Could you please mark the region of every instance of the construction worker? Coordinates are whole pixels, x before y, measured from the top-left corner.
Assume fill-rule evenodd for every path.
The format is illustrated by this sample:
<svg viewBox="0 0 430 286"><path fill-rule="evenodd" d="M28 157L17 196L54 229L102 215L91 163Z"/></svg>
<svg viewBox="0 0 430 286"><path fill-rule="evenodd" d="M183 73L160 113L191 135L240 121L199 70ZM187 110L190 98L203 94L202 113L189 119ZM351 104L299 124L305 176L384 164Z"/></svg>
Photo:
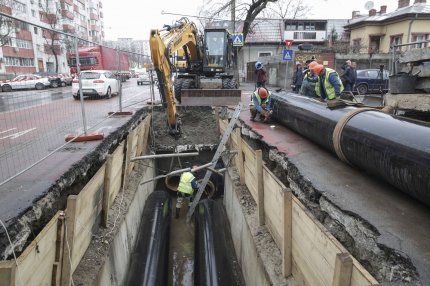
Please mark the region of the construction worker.
<svg viewBox="0 0 430 286"><path fill-rule="evenodd" d="M267 122L269 120L271 113L272 115L271 104L271 94L267 89L263 87L259 87L259 88L255 90L252 96L250 106L251 117L250 121L255 121L257 115L259 115L261 120L262 116L263 118L263 122Z"/></svg>
<svg viewBox="0 0 430 286"><path fill-rule="evenodd" d="M325 67L322 64L312 65L311 72L318 76L318 81L315 87L316 94L320 97L325 100L331 100L335 99L340 96L344 88L338 73L335 70Z"/></svg>
<svg viewBox="0 0 430 286"><path fill-rule="evenodd" d="M182 204L183 200L186 199L188 200L188 207L192 206L191 205L192 199L193 199L194 191L198 191L199 187L199 185L195 177L192 172L185 172L180 175L180 180L177 191L177 198L176 209L175 218L179 218L180 211ZM195 165L191 168L194 169L198 167Z"/></svg>
<svg viewBox="0 0 430 286"><path fill-rule="evenodd" d="M303 72L304 76L303 77L302 85L300 90L300 94L305 96L312 97L318 97L317 93L316 92L316 88L315 88L318 81L318 76L317 76L313 73L312 73L310 69L314 66L318 64L316 61L312 61L308 63L308 61L307 60L305 69Z"/></svg>
<svg viewBox="0 0 430 286"><path fill-rule="evenodd" d="M257 78L256 87L256 88L261 87L265 87L265 85L267 78L267 73L261 62L256 62L255 67L255 73Z"/></svg>

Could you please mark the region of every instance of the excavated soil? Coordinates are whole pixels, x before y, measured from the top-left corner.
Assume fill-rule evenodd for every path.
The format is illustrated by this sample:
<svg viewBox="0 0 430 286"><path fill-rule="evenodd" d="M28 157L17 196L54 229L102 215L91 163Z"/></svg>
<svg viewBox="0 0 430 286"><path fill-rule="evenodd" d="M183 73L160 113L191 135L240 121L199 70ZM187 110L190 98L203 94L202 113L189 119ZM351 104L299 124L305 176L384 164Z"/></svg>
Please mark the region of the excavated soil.
<svg viewBox="0 0 430 286"><path fill-rule="evenodd" d="M212 149L219 143L219 137L217 133L215 118L213 111L211 107L190 107L178 106L177 110L182 123L181 129L182 133L180 137L176 138L173 136L165 136L169 133L169 129L167 125L167 115L165 109L161 107L155 107L154 110L153 123L154 149L158 151L176 151L175 148L180 149L177 151L190 150Z"/></svg>

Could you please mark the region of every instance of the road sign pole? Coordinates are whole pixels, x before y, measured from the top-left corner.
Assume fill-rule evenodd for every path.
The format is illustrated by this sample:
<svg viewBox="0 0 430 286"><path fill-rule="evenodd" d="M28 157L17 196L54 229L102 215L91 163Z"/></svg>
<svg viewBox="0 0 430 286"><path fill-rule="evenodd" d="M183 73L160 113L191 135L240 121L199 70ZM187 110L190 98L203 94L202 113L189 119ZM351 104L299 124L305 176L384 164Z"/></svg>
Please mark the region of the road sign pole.
<svg viewBox="0 0 430 286"><path fill-rule="evenodd" d="M284 87L286 91L287 89L287 79L288 71L289 63L287 60L286 64L285 75L285 80Z"/></svg>

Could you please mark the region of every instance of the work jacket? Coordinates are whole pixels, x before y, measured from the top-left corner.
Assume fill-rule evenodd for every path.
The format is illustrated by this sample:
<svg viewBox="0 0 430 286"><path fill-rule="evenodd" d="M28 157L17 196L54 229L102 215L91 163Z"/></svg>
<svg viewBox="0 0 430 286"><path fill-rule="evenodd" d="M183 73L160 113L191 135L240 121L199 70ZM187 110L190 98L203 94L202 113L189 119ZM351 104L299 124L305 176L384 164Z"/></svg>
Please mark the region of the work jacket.
<svg viewBox="0 0 430 286"><path fill-rule="evenodd" d="M319 97L316 93L316 86L319 85L319 77L315 75L311 75L310 71L305 69L302 85L300 90L300 94L305 96L312 97Z"/></svg>
<svg viewBox="0 0 430 286"><path fill-rule="evenodd" d="M343 90L344 88L342 83L337 72L332 69L328 68L325 68L325 77L323 82L321 82L321 76L319 77L319 81L316 85L315 88L316 94L324 99L328 99L331 100L336 98L336 96L340 96L340 94ZM321 86L325 90L321 91ZM336 90L336 85L339 89L340 90Z"/></svg>
<svg viewBox="0 0 430 286"><path fill-rule="evenodd" d="M195 178L193 174L190 172L185 172L181 174L179 185L177 190L180 192L191 195L193 195L193 191L192 182Z"/></svg>
<svg viewBox="0 0 430 286"><path fill-rule="evenodd" d="M271 93L272 92L268 91L268 97L265 99L261 99L258 93L258 88L253 94L251 98L251 101L250 106L255 106L256 110L260 113L263 109L261 105L264 103L265 105L266 103L266 109L269 110L270 110L271 98Z"/></svg>

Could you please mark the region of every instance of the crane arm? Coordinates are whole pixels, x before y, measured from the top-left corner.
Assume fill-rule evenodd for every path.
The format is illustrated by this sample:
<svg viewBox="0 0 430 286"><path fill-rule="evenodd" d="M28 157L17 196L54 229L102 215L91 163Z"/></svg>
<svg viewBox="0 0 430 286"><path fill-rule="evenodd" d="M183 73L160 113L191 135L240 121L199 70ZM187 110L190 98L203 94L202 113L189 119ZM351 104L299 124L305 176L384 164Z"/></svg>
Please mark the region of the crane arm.
<svg viewBox="0 0 430 286"><path fill-rule="evenodd" d="M151 30L150 35L150 42L149 40L152 61L155 70L159 81L159 88L162 99L163 105L167 107L168 124L172 134L176 135L180 135L180 127L179 120L177 115L176 106L173 93L173 86L171 78L171 71L168 51L162 39L158 30Z"/></svg>

